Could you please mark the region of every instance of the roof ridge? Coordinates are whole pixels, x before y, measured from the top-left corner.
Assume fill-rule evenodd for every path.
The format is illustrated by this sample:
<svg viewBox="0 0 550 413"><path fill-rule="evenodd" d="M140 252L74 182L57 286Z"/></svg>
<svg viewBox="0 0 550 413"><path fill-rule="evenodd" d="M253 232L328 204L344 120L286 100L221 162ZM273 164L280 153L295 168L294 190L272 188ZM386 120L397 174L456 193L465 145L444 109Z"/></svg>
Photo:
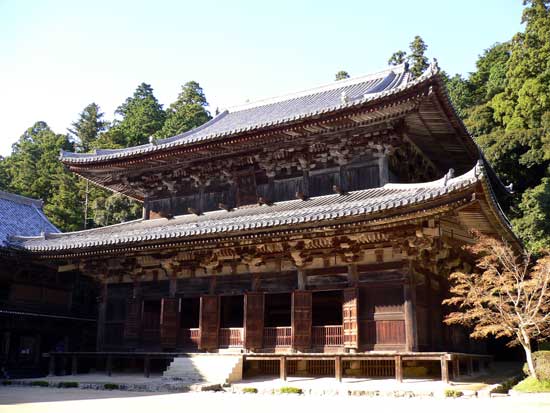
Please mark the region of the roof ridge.
<svg viewBox="0 0 550 413"><path fill-rule="evenodd" d="M227 107L227 111L232 112L236 112L253 108L281 102L292 99L311 95L361 83L370 80L379 79L381 75L386 74L386 76L392 73L397 74L405 73L408 71L407 64L404 63L399 65L389 67L383 70L375 72L334 81L306 89L301 89L275 96L260 99L245 103Z"/></svg>
<svg viewBox="0 0 550 413"><path fill-rule="evenodd" d="M17 194L0 190L0 199L3 199L25 205L34 206L42 210L43 204L43 200L39 199L32 198Z"/></svg>

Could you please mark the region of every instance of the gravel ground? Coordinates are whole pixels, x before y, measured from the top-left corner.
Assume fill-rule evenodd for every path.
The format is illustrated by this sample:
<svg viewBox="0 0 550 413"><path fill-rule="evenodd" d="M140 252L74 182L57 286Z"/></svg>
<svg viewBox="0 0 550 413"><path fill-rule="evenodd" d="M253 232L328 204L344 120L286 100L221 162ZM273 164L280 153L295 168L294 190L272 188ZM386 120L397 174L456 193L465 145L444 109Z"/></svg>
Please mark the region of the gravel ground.
<svg viewBox="0 0 550 413"><path fill-rule="evenodd" d="M234 412L251 412L258 413L307 411L322 412L339 412L343 410L371 411L376 408L383 412L392 412L398 409L409 412L436 413L453 413L498 411L499 413L550 412L550 396L526 396L514 397L454 399L428 398L378 398L339 396L253 395L245 395L207 392L199 393L161 394L150 395L142 393L72 389L13 387L0 387L0 413L25 412L34 413L53 412L57 413L118 412L146 413L167 411Z"/></svg>

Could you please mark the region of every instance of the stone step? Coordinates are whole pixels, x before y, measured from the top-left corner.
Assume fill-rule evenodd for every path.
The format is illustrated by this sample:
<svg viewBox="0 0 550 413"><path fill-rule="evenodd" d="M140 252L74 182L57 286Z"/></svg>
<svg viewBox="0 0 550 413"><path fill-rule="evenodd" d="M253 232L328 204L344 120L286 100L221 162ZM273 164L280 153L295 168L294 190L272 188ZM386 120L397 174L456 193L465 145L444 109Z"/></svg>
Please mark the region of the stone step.
<svg viewBox="0 0 550 413"><path fill-rule="evenodd" d="M213 355L197 355L182 357L176 357L164 372L163 377L169 379L175 379L183 381L187 383L217 383L222 384L231 382L242 379L242 370L243 360L242 356L238 355L233 356L212 354Z"/></svg>

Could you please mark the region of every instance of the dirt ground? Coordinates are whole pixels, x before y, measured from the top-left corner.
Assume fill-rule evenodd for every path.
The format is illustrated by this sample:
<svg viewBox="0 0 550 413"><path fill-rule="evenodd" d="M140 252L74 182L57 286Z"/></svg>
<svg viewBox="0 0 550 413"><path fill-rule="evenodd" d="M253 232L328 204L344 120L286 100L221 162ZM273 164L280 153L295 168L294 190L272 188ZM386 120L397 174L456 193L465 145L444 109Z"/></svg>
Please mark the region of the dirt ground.
<svg viewBox="0 0 550 413"><path fill-rule="evenodd" d="M363 411L375 409L385 412L401 411L426 413L435 412L440 413L497 411L501 413L550 412L550 396L528 396L512 397L456 399L428 398L389 398L341 396L253 395L203 392L199 393L158 394L112 391L100 391L76 389L36 388L10 386L0 387L0 413L41 413L50 412L54 413L121 412L144 413L168 411L235 412L251 412L258 413L312 411L316 413L345 411Z"/></svg>

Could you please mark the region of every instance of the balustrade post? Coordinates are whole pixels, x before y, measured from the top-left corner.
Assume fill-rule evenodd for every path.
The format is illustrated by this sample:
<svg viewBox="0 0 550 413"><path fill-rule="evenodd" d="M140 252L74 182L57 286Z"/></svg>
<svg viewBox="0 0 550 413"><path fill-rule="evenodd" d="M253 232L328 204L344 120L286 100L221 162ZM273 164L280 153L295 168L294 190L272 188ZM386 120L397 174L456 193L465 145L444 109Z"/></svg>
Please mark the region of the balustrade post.
<svg viewBox="0 0 550 413"><path fill-rule="evenodd" d="M449 381L449 376L448 365L447 360L445 355L444 355L440 357L441 373L441 379L443 382L448 383Z"/></svg>
<svg viewBox="0 0 550 413"><path fill-rule="evenodd" d="M337 381L341 382L342 380L342 364L341 355L340 357L339 355L335 357L335 377Z"/></svg>
<svg viewBox="0 0 550 413"><path fill-rule="evenodd" d="M402 358L400 355L396 355L395 358L395 373L396 379L398 382L402 382L403 380L402 360Z"/></svg>

